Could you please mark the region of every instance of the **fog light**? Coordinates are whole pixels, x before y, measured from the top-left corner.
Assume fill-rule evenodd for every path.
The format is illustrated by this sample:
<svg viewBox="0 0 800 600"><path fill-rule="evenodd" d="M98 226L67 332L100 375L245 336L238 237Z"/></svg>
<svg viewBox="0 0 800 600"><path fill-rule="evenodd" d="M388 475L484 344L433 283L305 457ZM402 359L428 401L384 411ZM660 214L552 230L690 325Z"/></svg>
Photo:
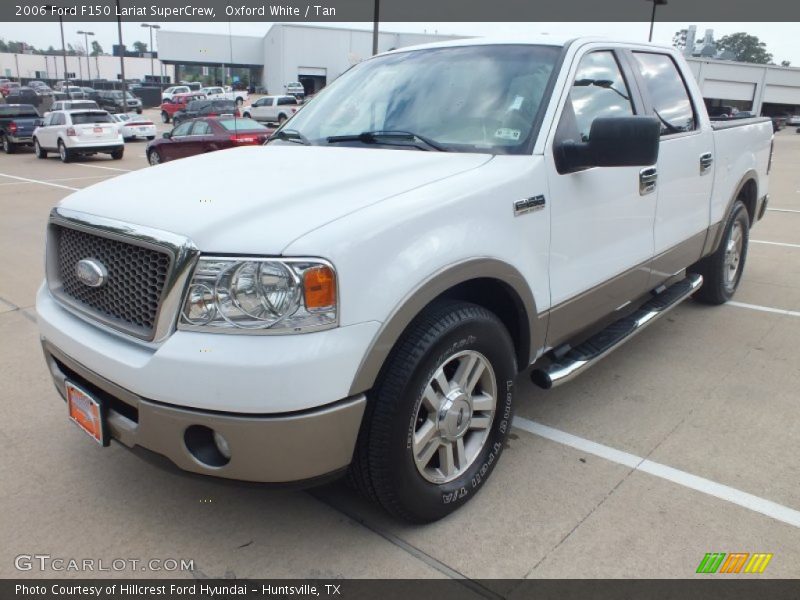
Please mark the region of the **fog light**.
<svg viewBox="0 0 800 600"><path fill-rule="evenodd" d="M231 459L231 453L228 442L219 432L215 431L213 433L213 439L216 446L220 453L227 459Z"/></svg>

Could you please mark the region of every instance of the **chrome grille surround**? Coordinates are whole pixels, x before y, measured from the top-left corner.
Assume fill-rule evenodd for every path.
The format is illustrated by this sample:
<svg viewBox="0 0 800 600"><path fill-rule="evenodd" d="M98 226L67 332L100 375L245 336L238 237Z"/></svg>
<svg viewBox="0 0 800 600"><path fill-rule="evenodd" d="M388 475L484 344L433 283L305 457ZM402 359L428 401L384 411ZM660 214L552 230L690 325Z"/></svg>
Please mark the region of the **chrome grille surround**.
<svg viewBox="0 0 800 600"><path fill-rule="evenodd" d="M168 232L62 208L55 208L51 212L47 235L46 268L47 285L52 295L61 305L85 320L145 342L158 343L167 338L174 330L185 290L199 254L197 248L188 238ZM109 263L109 283L98 291L85 287L74 276L74 262L85 258L95 258Z"/></svg>

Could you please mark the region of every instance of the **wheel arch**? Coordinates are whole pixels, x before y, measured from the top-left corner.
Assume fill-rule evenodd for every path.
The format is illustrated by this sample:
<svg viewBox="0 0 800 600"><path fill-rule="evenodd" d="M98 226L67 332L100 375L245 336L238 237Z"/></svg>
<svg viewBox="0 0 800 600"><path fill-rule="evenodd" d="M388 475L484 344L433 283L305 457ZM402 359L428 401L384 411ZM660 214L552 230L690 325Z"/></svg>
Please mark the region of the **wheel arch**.
<svg viewBox="0 0 800 600"><path fill-rule="evenodd" d="M350 389L350 395L370 390L378 378L391 351L413 320L433 302L443 298L467 301L482 306L497 315L506 327L514 343L518 369L523 370L529 365L536 350L543 345L546 332L546 322L541 322L533 294L524 277L516 268L500 260L489 258L477 258L451 265L435 273L418 286L397 305L382 326L362 359Z"/></svg>
<svg viewBox="0 0 800 600"><path fill-rule="evenodd" d="M707 237L704 249L703 256L711 254L716 250L721 242L725 227L737 200L741 200L744 204L747 210L751 226L756 222L756 212L758 203L759 187L758 173L754 169L750 169L743 175L735 189L720 222L712 226L712 230Z"/></svg>

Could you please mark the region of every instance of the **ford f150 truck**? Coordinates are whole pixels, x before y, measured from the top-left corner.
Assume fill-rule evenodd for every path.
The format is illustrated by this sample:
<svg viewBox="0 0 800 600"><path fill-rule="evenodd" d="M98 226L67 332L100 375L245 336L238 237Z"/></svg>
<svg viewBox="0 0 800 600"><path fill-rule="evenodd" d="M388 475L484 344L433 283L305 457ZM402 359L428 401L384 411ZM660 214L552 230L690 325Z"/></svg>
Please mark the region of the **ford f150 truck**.
<svg viewBox="0 0 800 600"><path fill-rule="evenodd" d="M46 281L38 293L37 308L45 357L71 418L100 445L115 441L152 458L164 457L185 471L239 480L311 484L347 472L353 484L397 517L419 523L441 518L472 498L496 468L513 420L516 378L525 371L544 389L566 383L688 297L712 304L726 303L737 289L747 257L749 229L766 211L772 131L768 118L711 123L696 83L680 54L672 48L589 39L558 41L549 36L517 40L461 40L392 51L362 62L345 73L275 132L268 145L205 155L120 176L74 193L53 210L48 224Z"/></svg>

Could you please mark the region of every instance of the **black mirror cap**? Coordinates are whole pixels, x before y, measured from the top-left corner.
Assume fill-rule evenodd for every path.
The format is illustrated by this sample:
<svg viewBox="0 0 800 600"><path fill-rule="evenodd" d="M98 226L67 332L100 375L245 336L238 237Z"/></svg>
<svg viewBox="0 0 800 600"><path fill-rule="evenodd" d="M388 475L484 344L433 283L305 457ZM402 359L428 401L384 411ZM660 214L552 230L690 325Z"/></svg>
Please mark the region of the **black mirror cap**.
<svg viewBox="0 0 800 600"><path fill-rule="evenodd" d="M600 167L647 166L655 164L658 158L661 126L657 118L649 116L634 116L632 117L598 118L593 121L590 133L590 145L595 164Z"/></svg>
<svg viewBox="0 0 800 600"><path fill-rule="evenodd" d="M567 139L556 148L555 155L558 172L562 174L592 167L650 166L657 162L659 147L661 125L655 117L645 116L634 116L630 117L605 117L595 119L592 123L588 142L577 142Z"/></svg>

